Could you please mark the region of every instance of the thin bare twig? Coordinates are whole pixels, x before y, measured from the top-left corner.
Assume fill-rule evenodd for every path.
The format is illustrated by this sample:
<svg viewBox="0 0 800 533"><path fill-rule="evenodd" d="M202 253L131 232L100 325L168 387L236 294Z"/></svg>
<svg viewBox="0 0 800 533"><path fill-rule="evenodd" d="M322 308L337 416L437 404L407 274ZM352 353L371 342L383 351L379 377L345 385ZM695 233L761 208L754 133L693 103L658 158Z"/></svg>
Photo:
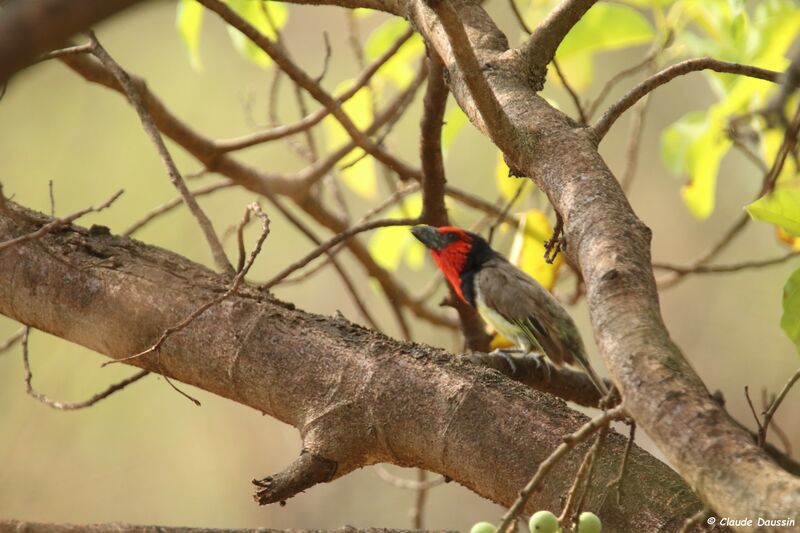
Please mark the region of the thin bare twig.
<svg viewBox="0 0 800 533"><path fill-rule="evenodd" d="M500 224L506 221L511 208L519 198L523 190L527 184L529 180L521 180L520 183L510 199L506 203L500 212L496 216L489 228L487 240L490 245L492 243L496 230Z"/></svg>
<svg viewBox="0 0 800 533"><path fill-rule="evenodd" d="M115 200L121 196L123 189L116 193L107 201L99 205L86 208L66 217L56 219L52 220L35 231L0 243L0 251L20 243L41 238L45 235L59 228L67 225L79 218L91 212L98 212L109 207Z"/></svg>
<svg viewBox="0 0 800 533"><path fill-rule="evenodd" d="M167 213L184 203L183 197L179 196L153 209L126 229L121 235L130 236L142 229L146 225L158 217ZM202 196L208 195L222 189L230 188L236 185L232 180L214 184L189 192L196 198Z"/></svg>
<svg viewBox="0 0 800 533"><path fill-rule="evenodd" d="M513 13L517 21L523 30L529 35L533 33L533 29L527 24L519 8L514 0L508 0Z"/></svg>
<svg viewBox="0 0 800 533"><path fill-rule="evenodd" d="M78 402L64 402L53 400L41 393L35 390L32 385L32 374L29 361L29 349L28 344L29 340L30 326L25 326L21 333L23 357L23 363L25 371L25 381L27 393L39 401L55 409L62 410L77 410L87 408L110 396L116 392L141 379L150 373L148 370L142 370L123 380L117 383L113 384L103 391L94 395L90 398L84 401Z"/></svg>
<svg viewBox="0 0 800 533"><path fill-rule="evenodd" d="M215 146L224 152L228 152L245 148L258 144L282 138L305 130L317 124L330 113L328 108L323 107L305 116L300 120L292 124L277 126L268 130L254 133L235 138L214 141ZM350 88L338 97L337 101L340 105L347 101L369 82L374 75L387 61L393 57L402 46L413 35L413 31L409 29L400 36L385 53L380 56L368 66L364 70L354 81Z"/></svg>
<svg viewBox="0 0 800 533"><path fill-rule="evenodd" d="M757 413L749 393L749 386L744 386L745 396L752 415L757 425L758 430L757 432L759 440L762 433L763 429L762 423Z"/></svg>
<svg viewBox="0 0 800 533"><path fill-rule="evenodd" d="M401 175L418 178L420 172L399 160L371 141L353 122L343 110L340 104L307 74L286 56L277 45L246 21L229 7L219 0L197 0L203 5L218 15L229 24L241 32L263 50L287 76L306 91L335 117L355 143L379 161Z"/></svg>
<svg viewBox="0 0 800 533"><path fill-rule="evenodd" d="M563 219L560 214L556 211L556 223L551 238L546 241L544 245L545 252L544 257L547 264L552 264L560 251L563 250L564 242Z"/></svg>
<svg viewBox="0 0 800 533"><path fill-rule="evenodd" d="M43 54L36 59L36 63L68 55L92 53L92 46L90 42L85 44L72 46L60 49L53 50Z"/></svg>
<svg viewBox="0 0 800 533"><path fill-rule="evenodd" d="M565 437L563 442L540 464L536 472L526 486L521 490L517 499L504 515L496 533L505 533L520 513L530 497L538 488L543 479L556 463L568 452L580 443L584 442L594 433L602 428L607 427L610 422L625 416L624 403L589 421L575 432Z"/></svg>
<svg viewBox="0 0 800 533"><path fill-rule="evenodd" d="M620 499L622 491L622 482L624 478L627 465L631 450L635 439L636 429L636 425L635 421L631 420L629 422L630 429L628 438L619 469L618 475L606 485L606 494L603 499L608 496L609 491L614 490L615 498L615 503L618 507L620 504ZM602 509L602 504L600 506Z"/></svg>
<svg viewBox="0 0 800 533"><path fill-rule="evenodd" d="M552 60L558 47L569 32L585 13L598 0L562 0L538 25L522 48L523 53L527 56L531 67L538 67L542 69L542 79L544 76L544 69Z"/></svg>
<svg viewBox="0 0 800 533"><path fill-rule="evenodd" d="M345 241L358 234L363 232L382 227L397 226L408 226L418 224L419 218L403 218L401 219L379 220L369 222L346 229L333 237L302 258L287 267L268 281L262 285L262 288L269 289L297 270L303 267L339 243Z"/></svg>
<svg viewBox="0 0 800 533"><path fill-rule="evenodd" d="M212 224L188 189L163 140L160 133L144 103L142 96L130 77L99 43L94 34L90 32L89 37L91 42L92 52L114 76L123 88L129 100L135 109L146 132L156 147L159 155L167 168L168 174L173 184L180 193L199 225L208 243L217 267L231 275L234 271L214 230Z"/></svg>
<svg viewBox="0 0 800 533"><path fill-rule="evenodd" d="M380 331L379 326L361 298L355 286L347 272L331 254L329 250L325 252L330 260L333 266L352 298L358 310L367 323L373 328ZM280 212L283 216L311 241L318 246L322 245L322 240L298 217L293 214L277 197L273 197L269 200ZM410 335L410 331L407 323L402 315L396 311L396 315L402 331L406 334Z"/></svg>
<svg viewBox="0 0 800 533"><path fill-rule="evenodd" d="M424 525L424 516L425 502L426 504L428 489L421 489L416 492L414 500L414 505L411 511L412 523L412 527L417 530L422 530ZM425 483L427 476L427 472L423 469L418 469L417 471L419 483Z"/></svg>
<svg viewBox="0 0 800 533"><path fill-rule="evenodd" d="M483 73L471 44L458 14L448 0L427 0L428 5L435 11L448 38L454 58L469 90L482 121L486 124L488 135L493 139L498 132L513 130L509 118L499 103Z"/></svg>
<svg viewBox="0 0 800 533"><path fill-rule="evenodd" d="M783 447L787 457L791 458L793 454L792 449L792 444L786 434L773 418L770 425L770 428L777 437ZM772 394L768 399L767 388L762 388L761 392L762 408L762 413L765 413L776 399L776 395ZM768 449L765 445L765 450L769 450Z"/></svg>
<svg viewBox="0 0 800 533"><path fill-rule="evenodd" d="M636 106L636 111L633 116L630 123L626 148L626 164L620 178L620 184L624 192L628 192L635 176L638 164L639 154L642 137L641 133L652 93L648 93Z"/></svg>
<svg viewBox="0 0 800 533"><path fill-rule="evenodd" d="M376 465L375 472L381 480L396 488L414 491L427 490L445 483L447 478L440 476L422 481L418 480L409 480L401 478L391 473L383 465Z"/></svg>
<svg viewBox="0 0 800 533"><path fill-rule="evenodd" d="M237 226L236 230L237 240L238 258L236 271L240 273L243 268L246 260L246 253L244 241L244 229L249 222L251 211L246 208L242 219Z"/></svg>
<svg viewBox="0 0 800 533"><path fill-rule="evenodd" d="M585 479L581 486L582 487L579 491L579 495L575 504L575 510L576 518L580 515L586 498L597 461L598 456L602 450L604 444L610 427L607 425L601 428L591 449L587 456L588 466L585 475ZM569 509L565 506L563 516L566 521L569 517Z"/></svg>
<svg viewBox="0 0 800 533"><path fill-rule="evenodd" d="M584 126L588 124L588 116L586 112L578 94L573 88L560 68L556 59L554 57L552 64L562 85L565 89L570 97L578 113L579 124Z"/></svg>
<svg viewBox="0 0 800 533"><path fill-rule="evenodd" d="M763 423L759 425L759 445L763 446L766 440L768 430L773 417L775 413L792 387L800 378L800 369L798 369L788 380L778 395L771 403L769 407L764 414Z"/></svg>
<svg viewBox="0 0 800 533"><path fill-rule="evenodd" d="M706 274L729 273L738 272L744 270L771 266L783 263L793 258L800 256L800 251L792 251L782 256L764 260L747 261L739 263L727 265L711 265L681 266L662 263L653 263L652 268L671 271L680 274Z"/></svg>
<svg viewBox="0 0 800 533"><path fill-rule="evenodd" d="M585 455L576 473L572 484L567 494L567 498L562 511L558 518L559 522L564 525L569 522L569 519L574 509L580 510L580 502L583 498L583 489L590 481L589 474L594 464L595 451L603 442L608 429L607 425L600 429L592 446Z"/></svg>
<svg viewBox="0 0 800 533"><path fill-rule="evenodd" d="M328 70L330 61L332 54L332 48L330 43L330 39L327 31L323 31L323 37L325 48L325 54L323 62L323 67L320 75L316 78L314 80L317 84L321 83L325 76Z"/></svg>
<svg viewBox="0 0 800 533"><path fill-rule="evenodd" d="M671 66L661 71L641 82L610 107L606 111L590 129L597 143L599 143L617 119L640 99L653 90L679 76L698 71L705 70L742 75L773 82L777 81L779 76L777 72L752 66L722 61L709 58L699 58L686 60Z"/></svg>
<svg viewBox="0 0 800 533"><path fill-rule="evenodd" d="M389 208L395 205L409 195L419 191L420 187L419 183L414 182L403 188L399 189L390 195L382 202L364 213L354 225L359 225L364 223ZM284 286L300 283L308 279L314 275L329 264L333 257L337 255L346 245L340 244L329 250L326 258L315 266L302 273L292 277L283 280L279 283Z"/></svg>
<svg viewBox="0 0 800 533"><path fill-rule="evenodd" d="M694 272L694 270L707 264L732 242L748 224L751 219L748 213L744 213L713 247L704 255L693 263L693 267L686 267L685 272L673 272L673 276L658 280L658 288L667 288L675 285L688 274ZM775 159L763 179L761 188L755 197L756 200L772 190L778 177L781 172L787 156L797 139L798 131L800 131L800 104L784 136L783 142ZM777 262L788 259L792 255L778 258Z"/></svg>
<svg viewBox="0 0 800 533"><path fill-rule="evenodd" d="M200 306L177 324L166 329L157 341L148 348L133 355L105 362L102 366L124 362L155 352L162 346L169 336L183 329L208 309L218 304L236 292L259 254L263 243L270 231L270 220L257 203L252 203L246 208L258 217L262 224L262 231L245 265L235 276L228 290L218 297Z"/></svg>
<svg viewBox="0 0 800 533"><path fill-rule="evenodd" d="M22 339L26 331L26 327L23 327L18 331L14 334L6 339L0 346L0 355L14 346L14 345Z"/></svg>
<svg viewBox="0 0 800 533"><path fill-rule="evenodd" d="M795 114L786 130L783 141L779 149L774 162L764 180L762 195L772 192L784 166L786 158L795 146L797 144L798 134L800 130L800 105L799 103Z"/></svg>
<svg viewBox="0 0 800 533"><path fill-rule="evenodd" d="M664 40L659 44L654 46L640 63L616 73L613 77L608 80L604 85L593 102L587 106L588 108L587 112L589 120L593 117L599 107L614 86L625 78L651 65L654 67L656 58L671 44L674 36L671 28L665 36Z"/></svg>
<svg viewBox="0 0 800 533"><path fill-rule="evenodd" d="M50 204L50 216L55 218L55 201L53 185L53 180L49 180L48 185Z"/></svg>
<svg viewBox="0 0 800 533"><path fill-rule="evenodd" d="M578 111L580 123L585 126L588 122L588 115L584 109L584 107L581 103L578 95L569 82L554 57L552 61L553 66L563 86L568 93ZM514 0L508 0L516 19L523 30L530 35L534 30L528 26L519 8Z"/></svg>

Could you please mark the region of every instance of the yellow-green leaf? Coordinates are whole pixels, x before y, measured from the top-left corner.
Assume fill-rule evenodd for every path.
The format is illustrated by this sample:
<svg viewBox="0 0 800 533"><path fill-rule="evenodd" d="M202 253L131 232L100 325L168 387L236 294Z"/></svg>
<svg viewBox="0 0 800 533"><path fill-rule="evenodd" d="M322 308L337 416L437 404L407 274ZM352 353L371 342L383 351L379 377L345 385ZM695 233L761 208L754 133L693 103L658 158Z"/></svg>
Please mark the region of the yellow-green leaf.
<svg viewBox="0 0 800 533"><path fill-rule="evenodd" d="M688 172L688 156L691 146L700 136L706 128L705 113L701 112L690 112L668 127L661 136L661 151L662 159L667 169L677 176Z"/></svg>
<svg viewBox="0 0 800 533"><path fill-rule="evenodd" d="M420 270L424 264L425 248L411 233L407 226L391 226L377 229L370 240L368 246L371 255L380 266L389 271L397 271L403 259L407 266L413 270ZM411 217L419 215L422 205L422 196L417 193L404 199L401 205L393 208L387 214L388 219Z"/></svg>
<svg viewBox="0 0 800 533"><path fill-rule="evenodd" d="M202 66L199 51L199 41L204 9L202 5L195 0L179 0L177 7L176 20L176 28L186 46L189 53L191 67L200 72Z"/></svg>
<svg viewBox="0 0 800 533"><path fill-rule="evenodd" d="M505 162L503 152L498 150L495 176L498 190L504 199L509 200L515 195L520 185L519 178L509 177L509 168Z"/></svg>
<svg viewBox="0 0 800 533"><path fill-rule="evenodd" d="M390 82L402 89L406 88L415 77L417 65L424 52L424 44L419 34L415 34L405 42L392 58L385 63L376 75L376 80ZM365 56L368 61L373 61L390 48L409 27L408 21L398 18L392 18L374 30L368 38L365 44Z"/></svg>
<svg viewBox="0 0 800 533"><path fill-rule="evenodd" d="M451 105L444 117L444 124L442 130L442 148L445 159L452 144L458 135L462 130L464 125L468 122L468 118L461 108L457 105Z"/></svg>
<svg viewBox="0 0 800 533"><path fill-rule="evenodd" d="M354 149L345 160L344 168L339 170L345 184L352 190L361 196L367 198L374 198L377 193L377 184L374 160L370 157L365 157L362 149ZM358 128L364 131L373 121L372 107L373 109L372 94L368 87L363 87L341 106ZM323 121L326 143L329 149L335 150L351 141L350 136L335 117L328 115ZM353 84L353 80L348 80L339 84L333 93L338 96ZM347 164L357 160L353 165Z"/></svg>
<svg viewBox="0 0 800 533"><path fill-rule="evenodd" d="M590 53L581 53L566 56L557 60L562 73L569 84L576 91L582 91L588 88L594 78L594 62ZM554 68L548 68L548 81L558 86L563 85L560 78Z"/></svg>
<svg viewBox="0 0 800 533"><path fill-rule="evenodd" d="M356 8L351 11L354 16L359 19L364 19L370 17L378 12L374 10L366 8Z"/></svg>
<svg viewBox="0 0 800 533"><path fill-rule="evenodd" d="M791 275L784 288L783 295L783 312L781 320L781 327L794 344L800 351L800 268Z"/></svg>
<svg viewBox="0 0 800 533"><path fill-rule="evenodd" d="M612 50L627 47L652 41L655 35L652 26L644 16L635 9L624 5L605 3L597 3L581 18L568 34L559 47L557 53L557 58L566 57L574 54L604 50Z"/></svg>
<svg viewBox="0 0 800 533"><path fill-rule="evenodd" d="M723 135L721 125L712 123L691 146L688 153L688 162L690 181L681 191L684 201L692 214L697 218L701 220L708 218L713 211L715 204L715 191L717 176L721 160L730 148L732 143L727 137Z"/></svg>
<svg viewBox="0 0 800 533"><path fill-rule="evenodd" d="M534 278L548 290L552 290L556 282L559 270L564 261L560 253L552 264L548 264L544 259L545 249L544 244L552 235L552 228L545 214L541 210L533 209L520 216L521 217L509 256L509 260Z"/></svg>
<svg viewBox="0 0 800 533"><path fill-rule="evenodd" d="M800 187L787 185L778 188L745 207L752 218L764 221L780 227L788 234L796 237L800 235Z"/></svg>
<svg viewBox="0 0 800 533"><path fill-rule="evenodd" d="M271 39L276 39L275 30L280 30L285 24L288 18L288 11L285 5L271 1L249 0L225 0L229 7L265 36ZM253 42L238 30L228 25L229 34L236 49L245 57L262 67L270 66L271 60L268 55Z"/></svg>

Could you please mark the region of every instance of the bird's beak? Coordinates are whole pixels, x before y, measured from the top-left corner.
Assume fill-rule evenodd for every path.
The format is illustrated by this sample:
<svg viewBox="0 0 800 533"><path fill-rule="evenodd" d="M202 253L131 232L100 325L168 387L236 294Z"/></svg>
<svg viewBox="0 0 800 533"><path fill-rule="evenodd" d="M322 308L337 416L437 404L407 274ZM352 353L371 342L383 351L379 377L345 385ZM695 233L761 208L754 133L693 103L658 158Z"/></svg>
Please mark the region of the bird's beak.
<svg viewBox="0 0 800 533"><path fill-rule="evenodd" d="M447 244L442 236L435 227L424 225L419 225L411 228L412 234L422 243L427 247L433 250L440 250Z"/></svg>

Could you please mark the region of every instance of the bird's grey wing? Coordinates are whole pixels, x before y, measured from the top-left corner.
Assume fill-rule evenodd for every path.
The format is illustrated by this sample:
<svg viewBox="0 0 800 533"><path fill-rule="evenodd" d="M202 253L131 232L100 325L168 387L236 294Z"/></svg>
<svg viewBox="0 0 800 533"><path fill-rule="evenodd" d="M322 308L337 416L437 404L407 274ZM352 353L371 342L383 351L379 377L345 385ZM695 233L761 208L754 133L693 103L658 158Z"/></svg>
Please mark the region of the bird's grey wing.
<svg viewBox="0 0 800 533"><path fill-rule="evenodd" d="M493 259L490 263L484 266L477 279L479 290L484 302L507 320L517 325L534 346L541 346L547 356L557 365L573 363L574 349L582 350L582 345L574 324L569 316L547 290L532 278L503 259Z"/></svg>

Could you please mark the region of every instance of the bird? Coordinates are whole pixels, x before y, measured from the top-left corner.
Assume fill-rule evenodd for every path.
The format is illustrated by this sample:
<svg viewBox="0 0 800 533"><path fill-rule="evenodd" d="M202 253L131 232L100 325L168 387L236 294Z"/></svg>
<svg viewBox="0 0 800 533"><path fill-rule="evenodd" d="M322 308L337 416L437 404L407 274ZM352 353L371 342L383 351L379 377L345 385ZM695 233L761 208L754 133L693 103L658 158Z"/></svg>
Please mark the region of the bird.
<svg viewBox="0 0 800 533"><path fill-rule="evenodd" d="M608 388L590 365L580 334L572 318L556 299L537 281L511 263L478 235L453 226L416 225L410 230L414 237L429 249L436 264L461 300L476 309L480 316L499 333L517 345L517 350L495 350L509 362L512 372L517 371L509 352L520 352L532 355L549 375L549 368L542 358L543 353L557 367L576 364L583 369L603 397L608 394Z"/></svg>

